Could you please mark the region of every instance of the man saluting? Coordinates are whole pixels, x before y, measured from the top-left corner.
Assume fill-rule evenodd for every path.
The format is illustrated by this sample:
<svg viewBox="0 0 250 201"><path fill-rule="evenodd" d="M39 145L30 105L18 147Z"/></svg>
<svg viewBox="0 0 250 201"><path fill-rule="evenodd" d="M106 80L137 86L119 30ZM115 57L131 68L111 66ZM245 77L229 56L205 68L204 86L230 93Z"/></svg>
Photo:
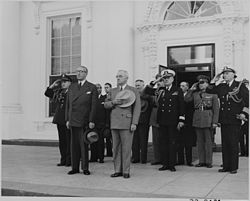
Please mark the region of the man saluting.
<svg viewBox="0 0 250 201"><path fill-rule="evenodd" d="M210 82L212 87L211 92L217 94L220 100L220 104L219 123L221 124L222 146L222 152L223 168L218 170L221 172L229 172L232 174L238 173L237 172L239 160L238 152L239 135L241 123L242 120L245 120L248 115L249 105L249 92L245 85L241 82L235 81L236 73L234 69L227 67L225 67L222 72L214 77ZM225 83L219 83L223 81ZM214 84L217 83L217 86Z"/></svg>

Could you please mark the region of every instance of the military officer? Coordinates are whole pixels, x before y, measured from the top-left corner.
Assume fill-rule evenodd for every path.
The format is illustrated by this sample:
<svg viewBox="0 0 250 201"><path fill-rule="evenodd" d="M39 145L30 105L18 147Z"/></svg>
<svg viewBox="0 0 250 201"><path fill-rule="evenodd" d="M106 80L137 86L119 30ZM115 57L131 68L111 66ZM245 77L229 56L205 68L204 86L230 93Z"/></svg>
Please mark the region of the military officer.
<svg viewBox="0 0 250 201"><path fill-rule="evenodd" d="M213 128L217 127L219 111L219 105L218 96L215 94L209 94L206 90L209 85L209 77L204 75L199 75L197 78L198 82L193 85L187 93L184 99L188 102L193 102L195 110L193 116L193 127L195 127L197 138L198 154L199 162L195 167L201 167L205 166L208 168L212 168L212 134Z"/></svg>
<svg viewBox="0 0 250 201"><path fill-rule="evenodd" d="M72 81L72 79L68 76L66 74L62 74L60 79L59 79L55 81L47 88L44 95L52 99L50 100L55 103L56 107L55 114L53 119L53 123L57 125L58 134L59 138L59 148L61 157L60 161L61 162L56 165L59 166L70 166L71 164L70 142L70 130L66 128L65 113L65 109L66 97L68 89ZM58 89L57 86L59 86L60 81L61 85Z"/></svg>
<svg viewBox="0 0 250 201"><path fill-rule="evenodd" d="M184 112L184 100L183 93L181 89L173 85L175 73L172 69L167 69L161 72L162 78L164 81L164 87L160 88L158 102L159 104L157 114L157 122L159 123L160 139L160 146L162 161L163 166L158 170L160 171L169 170L173 172L177 170L175 169L176 157L176 141L177 133L180 128L184 126L184 119L185 121ZM151 82L151 86L148 85L144 92L154 95L154 90L153 86L156 82Z"/></svg>
<svg viewBox="0 0 250 201"><path fill-rule="evenodd" d="M211 81L211 91L217 94L219 98L220 102L220 106L219 121L221 125L222 143L222 152L223 168L218 170L221 172L229 172L232 174L238 173L237 172L239 160L239 149L238 145L239 141L239 135L241 123L242 120L245 120L248 115L249 105L249 92L245 85L242 81L240 82L235 80L236 76L236 71L229 67L224 67L223 71L219 74L214 77ZM217 84L215 87L215 83Z"/></svg>

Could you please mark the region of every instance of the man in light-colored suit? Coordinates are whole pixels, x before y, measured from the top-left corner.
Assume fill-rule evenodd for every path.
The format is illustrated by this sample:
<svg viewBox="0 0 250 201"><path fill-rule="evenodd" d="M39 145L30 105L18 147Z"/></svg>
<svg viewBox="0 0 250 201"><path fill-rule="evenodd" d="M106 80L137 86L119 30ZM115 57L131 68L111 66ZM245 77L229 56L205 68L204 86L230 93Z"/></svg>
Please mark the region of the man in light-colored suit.
<svg viewBox="0 0 250 201"><path fill-rule="evenodd" d="M88 73L88 69L84 66L81 66L76 69L77 77L78 82L72 84L69 88L67 96L66 109L66 125L71 131L71 158L72 170L67 173L71 175L74 174L79 173L79 169L80 159L81 158L82 163L83 175L90 175L88 164L88 145L84 141L84 136L83 134L88 128L92 130L95 126L95 120L97 104L98 96L97 90L96 86L92 83L88 82L86 79Z"/></svg>
<svg viewBox="0 0 250 201"><path fill-rule="evenodd" d="M111 127L113 143L113 156L115 173L110 175L113 177L117 177L122 176L125 178L130 178L130 164L133 134L136 129L139 119L141 108L140 97L138 91L134 87L127 85L128 76L128 72L124 70L119 70L116 76L117 82L117 87L112 89L108 95L107 99L104 105L104 107L111 110ZM116 95L122 90L131 90L135 95L135 100L133 104L127 107L121 107L118 105L122 105L122 99L116 99Z"/></svg>

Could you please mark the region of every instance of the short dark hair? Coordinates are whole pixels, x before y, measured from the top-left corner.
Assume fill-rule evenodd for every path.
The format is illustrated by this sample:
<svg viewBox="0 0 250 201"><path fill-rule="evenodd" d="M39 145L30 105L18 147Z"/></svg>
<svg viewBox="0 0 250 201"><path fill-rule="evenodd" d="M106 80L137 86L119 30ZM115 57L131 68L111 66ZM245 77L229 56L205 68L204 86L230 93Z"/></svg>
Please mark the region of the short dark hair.
<svg viewBox="0 0 250 201"><path fill-rule="evenodd" d="M141 79L138 79L134 82L143 82L143 83L145 82Z"/></svg>
<svg viewBox="0 0 250 201"><path fill-rule="evenodd" d="M112 87L111 83L106 83L103 85L109 85L110 88L112 88Z"/></svg>

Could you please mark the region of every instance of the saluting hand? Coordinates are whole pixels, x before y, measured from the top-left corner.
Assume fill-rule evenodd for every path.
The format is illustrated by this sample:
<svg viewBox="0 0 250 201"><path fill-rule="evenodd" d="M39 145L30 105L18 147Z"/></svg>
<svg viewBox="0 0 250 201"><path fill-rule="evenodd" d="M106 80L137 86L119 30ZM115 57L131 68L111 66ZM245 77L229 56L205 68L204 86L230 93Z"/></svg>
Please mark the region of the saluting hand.
<svg viewBox="0 0 250 201"><path fill-rule="evenodd" d="M51 88L51 89L59 85L60 79L55 80L52 84L51 84L49 88Z"/></svg>

